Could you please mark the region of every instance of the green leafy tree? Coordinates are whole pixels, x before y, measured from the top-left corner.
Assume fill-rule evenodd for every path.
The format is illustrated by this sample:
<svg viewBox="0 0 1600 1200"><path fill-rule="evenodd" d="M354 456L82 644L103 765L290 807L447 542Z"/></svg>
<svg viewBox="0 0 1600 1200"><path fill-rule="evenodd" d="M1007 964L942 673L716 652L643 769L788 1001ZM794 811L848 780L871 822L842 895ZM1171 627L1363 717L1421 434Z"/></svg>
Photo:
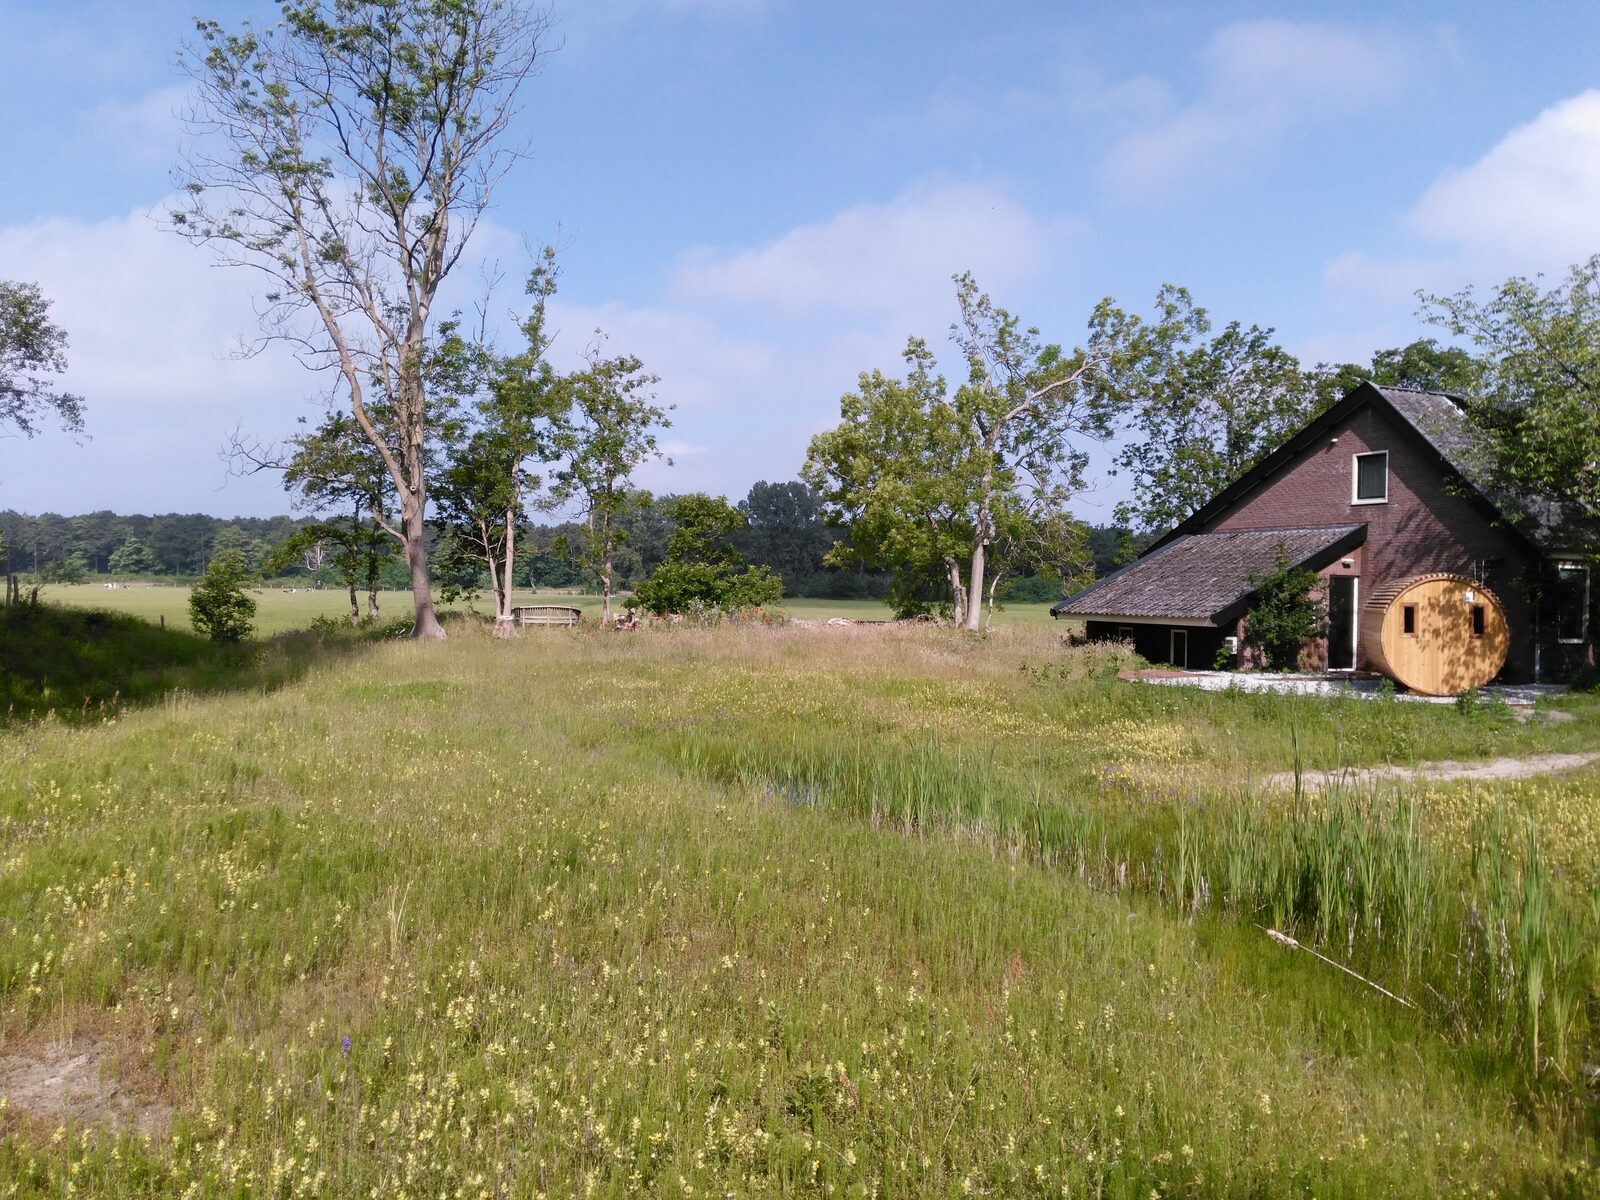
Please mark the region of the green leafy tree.
<svg viewBox="0 0 1600 1200"><path fill-rule="evenodd" d="M1125 386L1116 382L1176 337L1184 314L1167 304L1153 325L1122 312L1107 299L1095 308L1086 345L1069 352L1049 343L980 291L969 273L955 278L959 317L951 332L967 370L966 380L952 392L923 339L911 338L905 352L906 376L897 380L877 371L861 375L858 391L842 397L840 426L812 439L803 477L827 499L833 522L849 527L849 541L831 555L835 563L853 562L894 572L896 605L902 612L924 602L935 580L944 579L956 624L978 629L992 545L1059 511L1083 485L1087 458L1083 443L1109 437Z"/></svg>
<svg viewBox="0 0 1600 1200"><path fill-rule="evenodd" d="M1326 402L1331 404L1356 385L1369 380L1380 385L1418 390L1443 392L1459 396L1472 396L1480 383L1481 364L1471 353L1461 347L1441 346L1433 339L1418 339L1405 346L1375 351L1370 365L1346 364L1319 367L1318 380Z"/></svg>
<svg viewBox="0 0 1600 1200"><path fill-rule="evenodd" d="M111 573L122 575L139 575L152 573L156 568L156 562L148 547L142 541L130 536L108 558L108 568Z"/></svg>
<svg viewBox="0 0 1600 1200"><path fill-rule="evenodd" d="M1120 525L1091 525L1090 541L1094 575L1098 579L1137 557L1137 548L1131 531Z"/></svg>
<svg viewBox="0 0 1600 1200"><path fill-rule="evenodd" d="M737 539L743 558L753 565L767 565L783 578L788 588L826 570L824 560L835 539L825 520L823 498L811 487L798 479L779 483L763 481L755 483L738 507L746 522Z"/></svg>
<svg viewBox="0 0 1600 1200"><path fill-rule="evenodd" d="M216 642L232 643L241 641L251 635L257 602L245 593L245 586L253 577L241 555L230 550L216 555L208 566L200 582L192 588L189 600L191 621L196 631Z"/></svg>
<svg viewBox="0 0 1600 1200"><path fill-rule="evenodd" d="M73 552L63 559L45 564L38 573L38 582L68 585L82 584L89 578L89 565L82 555Z"/></svg>
<svg viewBox="0 0 1600 1200"><path fill-rule="evenodd" d="M1479 385L1481 365L1473 355L1459 347L1441 346L1433 339L1419 339L1403 347L1377 351L1374 355L1372 379L1378 384L1417 390L1439 391L1461 396L1473 395Z"/></svg>
<svg viewBox="0 0 1600 1200"><path fill-rule="evenodd" d="M512 605L517 532L529 500L543 481L534 470L558 455L567 390L545 357L551 339L546 327L546 307L556 283L553 252L546 249L526 288L536 300L521 328L526 344L520 353L502 360L483 350L481 376L485 384L451 443L448 463L440 473L437 491L440 520L449 534L452 557L484 567L496 602L497 631L504 635L514 631Z"/></svg>
<svg viewBox="0 0 1600 1200"><path fill-rule="evenodd" d="M0 280L0 426L8 425L27 438L35 435L41 415L52 414L68 432L77 433L83 429L83 398L56 389L49 377L66 371L67 335L49 319L50 303L35 284Z"/></svg>
<svg viewBox="0 0 1600 1200"><path fill-rule="evenodd" d="M992 624L995 602L1007 580L1018 583L1025 577L1038 582L1016 595L1041 600L1057 600L1088 585L1094 578L1095 559L1091 528L1063 511L1045 513L1033 520L1015 523L996 543L986 602L986 622Z"/></svg>
<svg viewBox="0 0 1600 1200"><path fill-rule="evenodd" d="M381 460L393 484L415 608L414 637L443 638L432 601L427 523L430 467L444 417L430 395L427 364L440 288L457 263L516 151L501 142L515 112L515 97L539 55L546 17L514 0L282 0L278 24L231 33L212 20L198 22L199 41L183 57L195 84L195 137L183 205L170 217L176 231L214 250L223 263L253 266L270 278L264 335L289 339L310 365L336 368L355 424Z"/></svg>
<svg viewBox="0 0 1600 1200"><path fill-rule="evenodd" d="M1506 497L1527 497L1573 508L1589 518L1600 514L1600 259L1600 254L1572 267L1564 281L1547 288L1540 279L1511 278L1482 298L1471 288L1449 297L1423 296L1423 316L1456 336L1470 340L1480 353L1479 386L1468 407L1474 419L1490 434L1491 461L1484 465L1497 476Z"/></svg>
<svg viewBox="0 0 1600 1200"><path fill-rule="evenodd" d="M632 474L647 462L660 456L657 433L669 427L668 409L657 405L651 390L658 381L635 356L602 357L600 335L589 349L586 368L567 378L565 392L571 403L558 439L558 450L565 462L553 479L552 504L574 504L581 514L579 535L567 545L600 582L603 600L602 621L612 621L612 598L615 582L615 557L630 518L650 503L649 493L634 488Z"/></svg>
<svg viewBox="0 0 1600 1200"><path fill-rule="evenodd" d="M271 551L263 540L235 524L226 524L217 529L213 536L211 550L212 556L228 553L237 554L249 570L259 573Z"/></svg>
<svg viewBox="0 0 1600 1200"><path fill-rule="evenodd" d="M1244 627L1244 644L1255 652L1269 669L1280 670L1294 668L1306 641L1323 635L1326 629L1325 606L1315 594L1321 582L1317 573L1306 568L1291 566L1281 548L1272 572L1250 578L1253 592Z"/></svg>
<svg viewBox="0 0 1600 1200"><path fill-rule="evenodd" d="M745 517L723 498L698 493L675 497L669 512L677 525L668 539L667 558L636 590L637 601L648 611L660 615L706 610L735 611L777 603L783 596L782 580L765 567L744 567L733 538L745 525Z"/></svg>
<svg viewBox="0 0 1600 1200"><path fill-rule="evenodd" d="M279 571L298 563L313 573L330 565L338 571L348 591L352 624L361 618L357 587L365 581L368 620L379 618L381 573L401 542L391 517L392 482L382 462L349 414L332 410L318 426L290 441L288 457L279 463L257 459L258 465L283 471L283 485L298 512L318 515L318 519L294 532L273 555L270 565Z"/></svg>
<svg viewBox="0 0 1600 1200"><path fill-rule="evenodd" d="M1313 376L1301 370L1297 359L1272 342L1273 330L1232 322L1207 340L1212 324L1205 310L1194 306L1186 290L1164 288L1161 301L1181 328L1183 336L1167 342L1137 371L1126 373L1122 404L1131 414L1132 436L1115 456L1116 469L1130 477L1134 498L1117 505L1116 519L1145 537L1167 531L1199 509L1216 493L1262 459L1322 407L1324 398Z"/></svg>

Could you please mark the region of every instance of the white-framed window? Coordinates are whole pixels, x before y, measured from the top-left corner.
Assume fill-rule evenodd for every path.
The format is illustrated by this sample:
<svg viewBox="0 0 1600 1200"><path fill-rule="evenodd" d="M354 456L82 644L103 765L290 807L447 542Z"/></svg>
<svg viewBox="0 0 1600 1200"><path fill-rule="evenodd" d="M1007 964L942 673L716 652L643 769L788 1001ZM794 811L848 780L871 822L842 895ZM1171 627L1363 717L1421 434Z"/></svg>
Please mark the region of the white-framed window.
<svg viewBox="0 0 1600 1200"><path fill-rule="evenodd" d="M1352 503L1357 505L1386 503L1388 498L1388 451L1376 451L1353 454L1352 475Z"/></svg>
<svg viewBox="0 0 1600 1200"><path fill-rule="evenodd" d="M1580 644L1584 642L1588 625L1589 609L1590 571L1587 565L1571 562L1558 562L1556 566L1555 616L1557 641L1566 644Z"/></svg>

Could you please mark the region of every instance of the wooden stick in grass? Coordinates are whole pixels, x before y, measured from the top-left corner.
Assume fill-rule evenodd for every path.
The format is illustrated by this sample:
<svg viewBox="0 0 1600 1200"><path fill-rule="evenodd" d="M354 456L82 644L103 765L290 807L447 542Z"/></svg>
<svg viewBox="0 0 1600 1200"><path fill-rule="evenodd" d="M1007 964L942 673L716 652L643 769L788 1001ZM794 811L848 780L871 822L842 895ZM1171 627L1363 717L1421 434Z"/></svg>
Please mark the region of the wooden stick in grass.
<svg viewBox="0 0 1600 1200"><path fill-rule="evenodd" d="M1285 947L1304 951L1372 988L1407 1008L1416 1008L1413 1003L1396 994L1329 957L1299 942L1293 937L1275 929L1260 927L1272 939Z"/></svg>

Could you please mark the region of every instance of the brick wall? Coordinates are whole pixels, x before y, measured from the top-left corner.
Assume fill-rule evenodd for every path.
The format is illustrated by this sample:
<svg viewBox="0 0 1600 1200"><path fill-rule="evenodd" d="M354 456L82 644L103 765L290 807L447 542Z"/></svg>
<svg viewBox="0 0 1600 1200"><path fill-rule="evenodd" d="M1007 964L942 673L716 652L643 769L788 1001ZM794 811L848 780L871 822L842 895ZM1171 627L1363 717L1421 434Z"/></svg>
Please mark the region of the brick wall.
<svg viewBox="0 0 1600 1200"><path fill-rule="evenodd" d="M1432 453L1418 445L1416 436L1387 413L1368 404L1207 524L1204 531L1330 526L1365 523L1369 527L1365 544L1350 555L1351 567L1336 563L1322 573L1359 575L1359 605L1382 585L1424 572L1456 572L1482 581L1498 595L1507 610L1512 639L1505 675L1509 678L1526 678L1532 673L1534 616L1525 591L1530 564L1521 542L1497 526L1474 501L1455 493ZM1388 450L1388 501L1380 504L1353 504L1353 455Z"/></svg>

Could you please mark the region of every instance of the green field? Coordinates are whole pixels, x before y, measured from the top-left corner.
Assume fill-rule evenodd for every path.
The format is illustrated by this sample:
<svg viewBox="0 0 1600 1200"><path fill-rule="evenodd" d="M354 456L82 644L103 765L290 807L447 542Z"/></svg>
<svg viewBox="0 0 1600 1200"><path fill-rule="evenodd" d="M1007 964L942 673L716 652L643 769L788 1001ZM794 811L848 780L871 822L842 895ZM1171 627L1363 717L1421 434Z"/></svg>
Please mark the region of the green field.
<svg viewBox="0 0 1600 1200"><path fill-rule="evenodd" d="M45 588L42 597L46 602L124 612L153 622L163 618L173 628L189 631L188 587L134 586L112 589L93 584L79 585L55 585ZM318 616L340 618L349 614L347 594L334 589L301 589L294 591L267 586L252 593L258 604L257 633L264 636L307 627ZM839 616L860 620L886 620L892 615L886 604L877 601L792 598L783 603L784 611L796 617L823 620ZM597 596L519 590L514 594L518 603L571 604L598 616L601 606ZM996 608L995 624L1046 624L1052 621L1046 604L1024 604ZM384 618L407 616L411 608L410 592L380 592L380 609ZM483 598L473 607L482 612L493 612L492 602ZM364 592L360 597L364 613L366 600Z"/></svg>
<svg viewBox="0 0 1600 1200"><path fill-rule="evenodd" d="M1517 722L1501 711L1160 689L1118 682L1115 651L1066 647L1055 627L1005 627L986 639L915 627L543 631L503 642L460 622L442 645L298 635L243 654L207 697L169 690L106 721L21 723L0 738L0 1074L72 1051L92 1058L104 1094L64 1117L36 1104L0 1110L0 1196L1279 1196L1593 1195L1599 1183L1588 1065L1594 1061L1600 772L1498 787L1441 785L1403 795L1262 793L1243 781L1294 767L1600 748L1595 696L1561 701L1574 720ZM1266 937L1267 925L1294 934L1415 1007Z"/></svg>

